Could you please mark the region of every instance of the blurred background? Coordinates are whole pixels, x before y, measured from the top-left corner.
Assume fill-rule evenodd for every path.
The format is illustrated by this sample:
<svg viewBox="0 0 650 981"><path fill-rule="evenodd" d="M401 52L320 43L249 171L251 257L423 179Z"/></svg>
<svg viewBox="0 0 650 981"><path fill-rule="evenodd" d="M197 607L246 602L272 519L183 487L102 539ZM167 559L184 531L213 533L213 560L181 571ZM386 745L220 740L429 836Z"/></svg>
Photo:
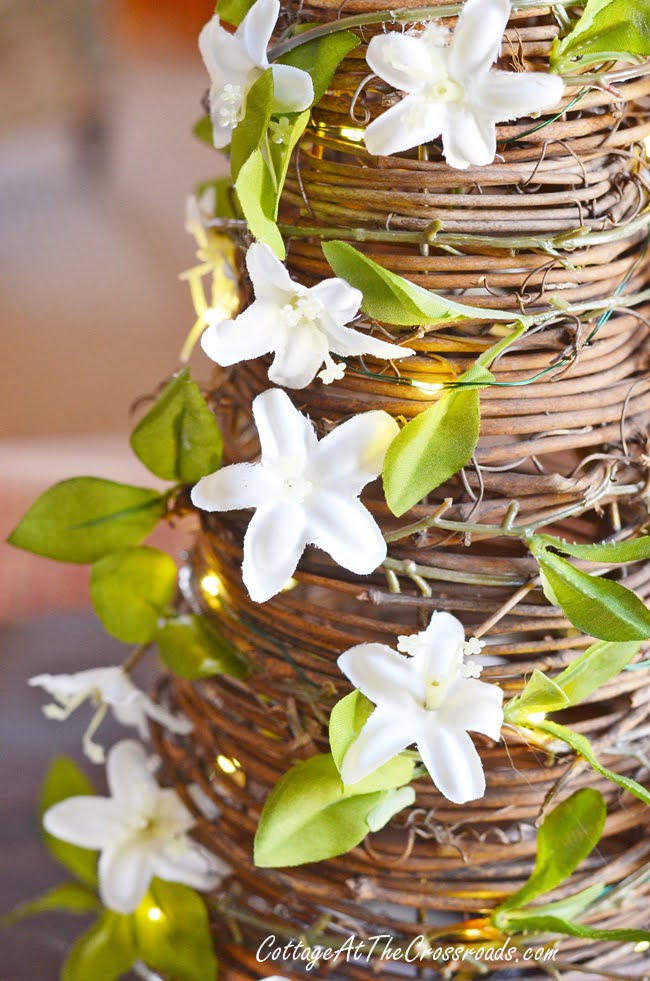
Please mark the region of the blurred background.
<svg viewBox="0 0 650 981"><path fill-rule="evenodd" d="M0 912L62 878L39 846L34 800L49 758L58 751L77 753L86 717L62 727L41 717L42 695L24 685L27 677L41 671L69 671L123 660L124 649L105 635L88 612L87 570L32 557L7 547L3 541L34 498L53 481L84 473L151 486L152 480L128 449L131 403L152 391L175 368L181 344L194 319L188 291L177 275L194 263L194 241L184 232L184 198L197 181L225 172L219 157L191 136L208 80L195 43L201 26L213 13L215 0L0 0L0 393L0 675L2 746L0 821L4 873L0 880ZM65 936L82 930L34 919L11 933L16 942L0 944L0 981L55 981ZM198 358L198 376L208 377L208 366Z"/></svg>

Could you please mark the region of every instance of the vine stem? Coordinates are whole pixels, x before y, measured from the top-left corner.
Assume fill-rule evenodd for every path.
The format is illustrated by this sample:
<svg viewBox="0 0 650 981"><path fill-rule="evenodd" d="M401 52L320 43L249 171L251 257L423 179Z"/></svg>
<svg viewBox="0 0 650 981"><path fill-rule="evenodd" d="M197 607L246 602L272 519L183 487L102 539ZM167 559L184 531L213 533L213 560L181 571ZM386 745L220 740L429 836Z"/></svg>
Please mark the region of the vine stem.
<svg viewBox="0 0 650 981"><path fill-rule="evenodd" d="M132 651L127 659L122 663L122 670L126 673L130 673L144 657L147 652L151 647L151 643L146 643L138 646Z"/></svg>
<svg viewBox="0 0 650 981"><path fill-rule="evenodd" d="M479 638L485 634L521 601L525 596L539 585L541 580L539 576L536 576L518 590L472 633L474 637Z"/></svg>

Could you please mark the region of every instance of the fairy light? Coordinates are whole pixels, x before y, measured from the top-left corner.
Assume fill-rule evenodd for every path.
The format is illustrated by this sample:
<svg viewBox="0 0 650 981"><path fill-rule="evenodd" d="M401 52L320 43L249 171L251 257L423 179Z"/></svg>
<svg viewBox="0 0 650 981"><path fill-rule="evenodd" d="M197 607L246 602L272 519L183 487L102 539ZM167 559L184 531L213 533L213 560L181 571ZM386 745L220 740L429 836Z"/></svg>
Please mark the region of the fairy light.
<svg viewBox="0 0 650 981"><path fill-rule="evenodd" d="M634 948L634 953L642 953L647 951L650 947L650 941L643 940L637 943Z"/></svg>
<svg viewBox="0 0 650 981"><path fill-rule="evenodd" d="M646 154L646 156L650 158L650 136L646 136L642 141L643 146Z"/></svg>
<svg viewBox="0 0 650 981"><path fill-rule="evenodd" d="M151 907L147 912L147 916L150 921L154 922L158 922L162 919L164 914L160 908L156 907Z"/></svg>
<svg viewBox="0 0 650 981"><path fill-rule="evenodd" d="M219 755L216 762L220 769L227 774L231 775L234 774L241 769L241 763L235 758L229 758L223 755Z"/></svg>
<svg viewBox="0 0 650 981"><path fill-rule="evenodd" d="M546 717L546 712L535 712L528 715L528 720L534 724L540 723L545 721Z"/></svg>
<svg viewBox="0 0 650 981"><path fill-rule="evenodd" d="M291 577L284 586L281 591L284 592L288 592L294 589L299 584L297 579Z"/></svg>
<svg viewBox="0 0 650 981"><path fill-rule="evenodd" d="M215 598L220 595L222 585L220 580L217 575L213 573L210 573L203 576L201 580L201 588L203 592Z"/></svg>
<svg viewBox="0 0 650 981"><path fill-rule="evenodd" d="M341 136L352 142L359 143L363 141L365 132L363 129L347 127L342 127L340 131Z"/></svg>
<svg viewBox="0 0 650 981"><path fill-rule="evenodd" d="M443 390L445 386L443 383L433 383L411 380L411 385L426 394L431 394Z"/></svg>

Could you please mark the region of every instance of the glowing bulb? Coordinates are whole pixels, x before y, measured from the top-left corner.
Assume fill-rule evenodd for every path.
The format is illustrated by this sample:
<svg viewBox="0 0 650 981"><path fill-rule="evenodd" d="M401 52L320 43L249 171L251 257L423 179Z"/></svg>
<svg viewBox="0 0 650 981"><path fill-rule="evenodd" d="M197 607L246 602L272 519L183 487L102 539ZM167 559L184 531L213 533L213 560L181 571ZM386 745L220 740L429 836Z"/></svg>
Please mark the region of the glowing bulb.
<svg viewBox="0 0 650 981"><path fill-rule="evenodd" d="M201 581L201 587L204 592L213 597L219 596L221 589L221 580L214 574L211 573L204 576Z"/></svg>
<svg viewBox="0 0 650 981"><path fill-rule="evenodd" d="M529 714L527 718L529 722L536 723L540 723L545 721L546 717L546 712L535 712Z"/></svg>
<svg viewBox="0 0 650 981"><path fill-rule="evenodd" d="M234 774L237 770L241 769L241 764L236 758L229 758L222 755L217 756L217 764L222 770L224 772L228 774Z"/></svg>
<svg viewBox="0 0 650 981"><path fill-rule="evenodd" d="M291 577L284 586L281 591L286 592L293 590L299 584L297 579Z"/></svg>
<svg viewBox="0 0 650 981"><path fill-rule="evenodd" d="M353 142L362 142L364 138L364 129L343 127L340 132L343 137Z"/></svg>
<svg viewBox="0 0 650 981"><path fill-rule="evenodd" d="M641 953L647 951L650 947L650 942L645 940L637 943L634 948L634 952Z"/></svg>
<svg viewBox="0 0 650 981"><path fill-rule="evenodd" d="M642 142L647 156L650 157L650 136L648 136L644 138Z"/></svg>
<svg viewBox="0 0 650 981"><path fill-rule="evenodd" d="M152 907L148 910L147 914L147 918L153 922L158 922L163 918L163 914L162 910L156 907Z"/></svg>
<svg viewBox="0 0 650 981"><path fill-rule="evenodd" d="M481 938L482 934L480 930L474 928L470 928L465 931L465 935L467 939L471 940Z"/></svg>
<svg viewBox="0 0 650 981"><path fill-rule="evenodd" d="M412 380L411 382L412 386L427 394L434 393L443 390L445 386L443 383L431 383Z"/></svg>

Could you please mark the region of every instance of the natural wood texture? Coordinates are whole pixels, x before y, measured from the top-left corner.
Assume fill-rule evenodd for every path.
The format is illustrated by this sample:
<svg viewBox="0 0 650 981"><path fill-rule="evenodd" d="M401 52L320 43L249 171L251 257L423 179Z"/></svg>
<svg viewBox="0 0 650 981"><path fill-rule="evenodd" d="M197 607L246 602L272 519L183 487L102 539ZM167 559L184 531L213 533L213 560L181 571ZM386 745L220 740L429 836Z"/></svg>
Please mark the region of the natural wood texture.
<svg viewBox="0 0 650 981"><path fill-rule="evenodd" d="M178 785L198 779L223 813L217 827L203 827L202 838L233 866L234 876L219 900L218 930L227 979L253 979L262 973L254 952L266 934L297 936L314 930L337 935L386 933L410 937L456 918L460 938L469 924L525 881L535 852L535 822L550 797L593 785L604 793L610 813L602 842L558 897L596 882L619 883L650 861L646 808L556 747L555 757L507 729L500 745L481 745L489 785L484 799L459 808L443 799L428 780L419 781L417 806L348 855L317 866L271 872L252 867L252 841L263 800L290 763L325 749L328 709L348 688L334 660L354 643L376 639L393 644L397 635L422 627L434 609L450 610L463 620L469 637L523 586L521 599L486 631L487 651L503 660L483 674L515 695L535 668L555 674L589 644L545 599L535 580L536 566L518 539L498 535L513 501L518 501L517 525L540 523L573 540L634 535L647 521L647 428L650 406L647 366L648 304L594 318L587 328L561 307L640 291L648 280L646 215L650 194L641 139L649 134L647 66L624 72L615 89L568 87L563 117L526 136L538 122L527 120L500 127L499 157L490 167L460 172L449 169L436 148L378 160L341 132L389 107L395 97L376 79L362 87L350 116L353 97L367 72L363 43L343 64L302 142L284 194L280 219L288 229L288 269L308 285L330 274L315 228L331 239L362 228L357 247L415 283L483 307L530 313L558 308L556 321L523 337L496 365L497 385L482 393L483 433L472 465L398 522L388 512L379 485L365 497L386 532L430 516L447 496L455 500L445 518L494 525L494 536L469 538L435 528L390 544L389 554L400 574L401 592L391 592L381 571L363 582L310 549L295 575L299 585L262 606L252 603L241 584L241 542L248 515L207 516L191 560L191 601L210 613L223 633L251 658L255 670L248 684L220 678L199 684L173 682L169 694L196 723L193 741L180 744L159 732L157 745ZM309 414L321 435L355 412L378 408L409 419L432 404L431 398L405 380L429 383L454 379L496 340L490 321L400 332L367 322L365 328L402 338L419 353L402 369L365 360L352 366L343 382L289 393L298 407ZM565 717L615 770L642 778L645 763L639 749L650 711L647 670L625 672ZM251 399L269 386L265 358L219 375L212 398L225 431L229 460L251 459L258 450L250 413ZM544 69L557 27L548 8L512 14L501 67ZM632 949L573 939L561 943L562 960L627 977L635 972ZM647 901L642 884L592 914L599 925L647 925ZM343 9L329 2L300 4L300 19L310 22L387 7L382 3L349 1ZM650 568L635 565L617 573L642 596L650 597ZM366 965L341 964L311 973L336 978L370 978ZM201 592L201 578L215 572L223 584L217 600ZM218 753L242 764L235 781L214 764ZM547 977L523 964L498 977ZM412 573L427 575L433 595L423 596ZM443 227L426 243L421 235L435 220ZM287 24L295 19L295 7L286 7ZM586 347L585 340L597 321L600 327ZM383 965L381 978L399 976Z"/></svg>

